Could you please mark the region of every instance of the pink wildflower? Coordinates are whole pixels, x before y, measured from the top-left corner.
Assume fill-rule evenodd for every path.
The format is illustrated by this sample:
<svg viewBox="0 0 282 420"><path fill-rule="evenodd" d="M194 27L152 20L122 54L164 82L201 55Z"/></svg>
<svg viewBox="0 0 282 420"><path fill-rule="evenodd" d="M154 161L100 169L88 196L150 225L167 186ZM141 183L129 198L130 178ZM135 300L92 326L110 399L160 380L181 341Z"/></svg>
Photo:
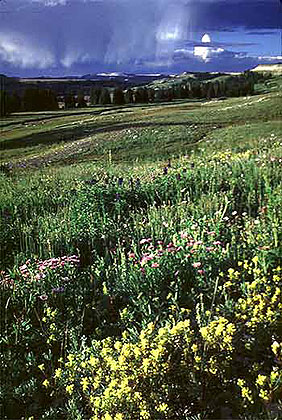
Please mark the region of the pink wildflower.
<svg viewBox="0 0 282 420"><path fill-rule="evenodd" d="M201 262L195 262L194 264L193 262L193 267L196 268L202 267L200 266L202 265Z"/></svg>
<svg viewBox="0 0 282 420"><path fill-rule="evenodd" d="M145 238L141 240L140 241L141 246L143 244L150 243L152 240L152 238Z"/></svg>
<svg viewBox="0 0 282 420"><path fill-rule="evenodd" d="M157 263L152 263L151 267L154 268L158 268L159 266L159 264Z"/></svg>

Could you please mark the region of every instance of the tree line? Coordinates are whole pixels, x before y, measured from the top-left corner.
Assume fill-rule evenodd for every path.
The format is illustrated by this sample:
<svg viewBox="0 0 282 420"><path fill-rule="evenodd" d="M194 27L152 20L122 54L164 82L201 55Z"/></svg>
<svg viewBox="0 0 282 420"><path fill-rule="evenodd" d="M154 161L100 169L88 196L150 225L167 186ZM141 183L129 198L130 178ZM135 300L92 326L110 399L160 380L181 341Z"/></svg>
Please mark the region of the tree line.
<svg viewBox="0 0 282 420"><path fill-rule="evenodd" d="M42 111L53 110L58 110L58 103L57 98L55 94L52 90L46 89L26 89L21 97L16 91L9 95L6 91L0 91L0 116L4 116L16 112Z"/></svg>
<svg viewBox="0 0 282 420"><path fill-rule="evenodd" d="M175 99L208 99L224 97L231 97L252 95L254 92L255 77L251 74L246 74L235 76L221 76L210 80L202 81L195 79L191 79L176 81L169 81L162 84L154 85L155 84L124 90L116 88L110 92L107 88L93 88L91 91L90 101L92 105L98 105L113 104L118 105L134 103L143 103L171 101Z"/></svg>
<svg viewBox="0 0 282 420"><path fill-rule="evenodd" d="M210 99L214 98L244 96L254 94L254 86L257 76L251 72L247 72L239 75L225 75L206 80L201 80L192 78L168 80L160 83L137 87L124 90L120 88L93 87L90 92L90 105L103 105L112 104L116 105L161 102L165 102L180 99ZM16 92L9 94L4 91L0 91L0 116L4 116L14 112L51 111L59 110L58 97L51 89L27 88L21 96ZM78 95L70 94L63 95L64 109L81 108L88 106L83 92L78 92Z"/></svg>

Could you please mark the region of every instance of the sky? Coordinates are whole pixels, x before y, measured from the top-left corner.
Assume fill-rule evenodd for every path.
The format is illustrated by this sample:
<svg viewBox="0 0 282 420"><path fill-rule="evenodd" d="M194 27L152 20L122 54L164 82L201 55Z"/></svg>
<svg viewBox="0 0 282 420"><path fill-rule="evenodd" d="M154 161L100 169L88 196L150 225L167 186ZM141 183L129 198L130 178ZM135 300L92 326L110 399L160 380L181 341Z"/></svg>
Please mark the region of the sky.
<svg viewBox="0 0 282 420"><path fill-rule="evenodd" d="M282 62L281 50L282 1L278 0L0 0L0 73L24 77L39 76L61 76L105 72L162 73L172 74L187 71L241 71L252 68L261 63L269 63Z"/></svg>

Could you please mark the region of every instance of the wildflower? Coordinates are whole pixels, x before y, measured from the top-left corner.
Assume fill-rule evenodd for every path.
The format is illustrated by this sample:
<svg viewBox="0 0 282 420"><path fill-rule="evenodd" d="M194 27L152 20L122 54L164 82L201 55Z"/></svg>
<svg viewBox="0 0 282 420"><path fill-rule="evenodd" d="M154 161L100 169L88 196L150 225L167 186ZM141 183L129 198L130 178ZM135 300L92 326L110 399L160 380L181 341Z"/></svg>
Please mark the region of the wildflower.
<svg viewBox="0 0 282 420"><path fill-rule="evenodd" d="M252 397L252 395L250 389L247 387L243 387L241 390L242 397L250 401L251 402L253 402Z"/></svg>
<svg viewBox="0 0 282 420"><path fill-rule="evenodd" d="M211 252L214 250L214 247L209 246L211 247L206 247L206 251Z"/></svg>
<svg viewBox="0 0 282 420"><path fill-rule="evenodd" d="M269 396L267 392L267 391L261 389L259 395L259 397L266 401L270 400L269 399Z"/></svg>
<svg viewBox="0 0 282 420"><path fill-rule="evenodd" d="M280 344L276 341L274 341L271 347L273 352L276 356L278 355L278 351L280 347Z"/></svg>
<svg viewBox="0 0 282 420"><path fill-rule="evenodd" d="M196 352L198 349L198 345L197 344L193 344L191 348L193 352Z"/></svg>
<svg viewBox="0 0 282 420"><path fill-rule="evenodd" d="M64 292L65 291L64 287L60 287L56 288L53 288L52 291L54 294L59 294Z"/></svg>
<svg viewBox="0 0 282 420"><path fill-rule="evenodd" d="M159 412L166 412L168 408L168 405L165 403L161 403L160 405L156 407L156 410Z"/></svg>
<svg viewBox="0 0 282 420"><path fill-rule="evenodd" d="M62 374L62 370L63 369L60 368L56 369L54 377L56 378L60 378Z"/></svg>
<svg viewBox="0 0 282 420"><path fill-rule="evenodd" d="M244 386L245 382L243 379L238 379L237 382L238 386L242 388Z"/></svg>
<svg viewBox="0 0 282 420"><path fill-rule="evenodd" d="M198 268L201 267L201 262L196 262L192 264L194 268Z"/></svg>
<svg viewBox="0 0 282 420"><path fill-rule="evenodd" d="M42 301L47 301L48 299L48 295L41 295L37 297Z"/></svg>
<svg viewBox="0 0 282 420"><path fill-rule="evenodd" d="M50 384L48 380L46 379L45 379L42 384L43 384L43 386L47 388Z"/></svg>
<svg viewBox="0 0 282 420"><path fill-rule="evenodd" d="M259 259L258 256L255 256L252 260L255 265L257 265Z"/></svg>
<svg viewBox="0 0 282 420"><path fill-rule="evenodd" d="M267 377L264 375L258 375L256 382L256 384L260 386L264 386L265 382L267 381Z"/></svg>
<svg viewBox="0 0 282 420"><path fill-rule="evenodd" d="M153 268L158 268L159 266L159 264L158 263L154 263L150 266Z"/></svg>
<svg viewBox="0 0 282 420"><path fill-rule="evenodd" d="M42 371L44 371L44 366L45 368L44 364L40 364L42 365L38 365L38 368Z"/></svg>
<svg viewBox="0 0 282 420"><path fill-rule="evenodd" d="M272 371L270 375L271 382L275 382L279 377L279 373L276 371Z"/></svg>
<svg viewBox="0 0 282 420"><path fill-rule="evenodd" d="M83 391L86 391L89 385L89 379L86 377L84 377L80 382L80 383L82 386Z"/></svg>
<svg viewBox="0 0 282 420"><path fill-rule="evenodd" d="M66 392L71 395L73 393L74 389L74 385L72 384L68 385L66 387Z"/></svg>
<svg viewBox="0 0 282 420"><path fill-rule="evenodd" d="M145 239L141 239L140 242L141 245L144 244L152 242L152 238L143 238Z"/></svg>

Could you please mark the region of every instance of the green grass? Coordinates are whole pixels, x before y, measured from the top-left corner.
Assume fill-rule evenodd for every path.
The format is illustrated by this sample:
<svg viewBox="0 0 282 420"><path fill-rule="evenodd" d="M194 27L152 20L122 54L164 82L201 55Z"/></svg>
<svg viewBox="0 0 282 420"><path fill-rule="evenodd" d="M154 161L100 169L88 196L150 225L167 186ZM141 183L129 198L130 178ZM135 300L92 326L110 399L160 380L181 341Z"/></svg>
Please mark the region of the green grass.
<svg viewBox="0 0 282 420"><path fill-rule="evenodd" d="M281 92L277 86L269 91L246 98L233 98L222 101L180 101L176 103L101 109L94 116L91 109L80 115L57 114L15 115L1 122L2 170L0 174L1 239L1 329L2 367L6 379L1 388L3 418L73 419L104 418L105 409L114 419L117 401L125 419L140 418L139 408L128 402L126 393L111 394L120 383L109 385L115 374L100 358L103 380L95 391L82 389L81 380L86 377L96 378L98 373L82 363L91 356L98 358L103 347L116 356L119 346L111 347L118 339L125 345L139 346L139 334L143 329L152 350L160 327L182 328L180 321L190 319L192 331L183 331L167 341L165 360L160 360L151 376L130 357L124 362L118 361L118 372L131 378L128 386L142 391L142 401L146 403L150 418L219 418L226 407L235 418L246 419L250 417L278 420L281 407L281 357L279 344L274 355L271 345L281 342L281 304L279 296L282 282L277 266L281 266L282 180L281 159L282 139ZM54 263L41 275L42 261L73 254L79 255L80 265ZM155 408L161 402L168 403L169 414L160 417ZM265 388L258 388L258 374L267 377ZM155 330L151 339L145 327L153 321ZM101 394L108 407L95 406ZM134 383L132 369L143 377ZM62 377L54 379L57 368L62 368ZM18 268L28 260L27 273ZM232 324L229 331L214 326ZM37 120L31 125L21 126L28 119ZM267 402L259 395L262 390L267 394ZM75 354L74 365L66 356ZM111 336L114 343L100 341ZM74 384L73 395L65 391ZM244 379L243 392L237 382ZM143 353L142 358L148 359L152 355ZM195 351L200 360L194 358Z"/></svg>

